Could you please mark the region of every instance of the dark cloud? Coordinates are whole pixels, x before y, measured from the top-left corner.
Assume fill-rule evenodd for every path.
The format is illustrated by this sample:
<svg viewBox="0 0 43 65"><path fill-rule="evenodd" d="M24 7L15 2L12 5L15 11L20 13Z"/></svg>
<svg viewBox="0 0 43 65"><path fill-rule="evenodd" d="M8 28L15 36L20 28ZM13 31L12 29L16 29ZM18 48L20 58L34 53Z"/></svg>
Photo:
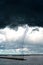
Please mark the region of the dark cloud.
<svg viewBox="0 0 43 65"><path fill-rule="evenodd" d="M31 31L40 31L38 30L40 29L36 28Z"/></svg>
<svg viewBox="0 0 43 65"><path fill-rule="evenodd" d="M43 26L43 0L34 0L36 1L32 0L0 0L0 28L2 28L8 25L12 26L11 27L21 24L27 24L31 26Z"/></svg>

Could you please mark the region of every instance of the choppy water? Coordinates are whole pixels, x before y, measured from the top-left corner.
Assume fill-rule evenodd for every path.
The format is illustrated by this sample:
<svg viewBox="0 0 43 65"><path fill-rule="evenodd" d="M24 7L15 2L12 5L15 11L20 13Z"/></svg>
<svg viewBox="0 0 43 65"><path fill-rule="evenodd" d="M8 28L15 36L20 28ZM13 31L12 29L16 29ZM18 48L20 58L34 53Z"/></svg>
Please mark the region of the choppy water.
<svg viewBox="0 0 43 65"><path fill-rule="evenodd" d="M28 59L23 61L19 60L15 60L5 59L1 59L0 57L0 65L43 65L43 56L24 56L24 58Z"/></svg>

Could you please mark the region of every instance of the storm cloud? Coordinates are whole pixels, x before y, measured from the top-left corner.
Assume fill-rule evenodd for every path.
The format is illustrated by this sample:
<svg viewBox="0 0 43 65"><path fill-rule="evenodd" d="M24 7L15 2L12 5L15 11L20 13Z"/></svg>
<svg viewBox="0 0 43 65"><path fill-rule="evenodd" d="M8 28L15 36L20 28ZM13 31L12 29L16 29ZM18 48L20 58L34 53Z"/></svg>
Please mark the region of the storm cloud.
<svg viewBox="0 0 43 65"><path fill-rule="evenodd" d="M19 25L28 24L30 26L39 26L43 27L43 0L34 0L36 1L32 0L0 0L0 28L4 28L8 25L10 25L10 27L13 27Z"/></svg>

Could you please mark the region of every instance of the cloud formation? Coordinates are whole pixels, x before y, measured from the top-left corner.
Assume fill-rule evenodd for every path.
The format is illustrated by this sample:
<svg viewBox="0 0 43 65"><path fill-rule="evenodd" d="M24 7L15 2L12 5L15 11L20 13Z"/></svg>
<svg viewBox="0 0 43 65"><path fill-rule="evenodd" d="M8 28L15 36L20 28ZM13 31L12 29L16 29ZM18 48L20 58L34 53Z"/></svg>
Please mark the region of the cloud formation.
<svg viewBox="0 0 43 65"><path fill-rule="evenodd" d="M28 48L22 48L24 49L21 48L19 49L7 49L3 50L3 49L0 50L0 54L13 54L11 55L17 54L15 55L22 54L26 54L31 53L30 50L26 49Z"/></svg>
<svg viewBox="0 0 43 65"><path fill-rule="evenodd" d="M0 28L5 28L7 26L12 24L11 28L12 27L13 27L17 25L28 24L30 26L39 26L43 27L43 0L34 0L36 1L32 0L3 0L5 1L1 0L0 3Z"/></svg>
<svg viewBox="0 0 43 65"><path fill-rule="evenodd" d="M27 25L23 25L25 26L18 26L16 31L16 28L13 28L13 29L9 27L8 26L3 29L0 29L0 42L13 42L11 41L15 42L19 40L21 41L24 40L24 42L26 38L26 41L31 41L29 42L33 41L31 42L36 43L38 42L39 44L42 40L43 43L43 28L41 27L30 27ZM37 40L37 41L36 42L36 40Z"/></svg>
<svg viewBox="0 0 43 65"><path fill-rule="evenodd" d="M2 53L2 51L1 50L3 50L3 53L5 49L5 53L7 50L10 50L13 49L13 51L12 52L14 53L15 52L15 55L16 53L24 54L24 53L43 53L42 51L43 48L42 47L43 47L43 28L42 27L29 27L27 24L22 26L19 26L15 28L11 28L9 26L5 27L6 28L0 29L0 50L1 52L0 53ZM15 51L13 52L13 51Z"/></svg>
<svg viewBox="0 0 43 65"><path fill-rule="evenodd" d="M29 54L32 50L32 53L36 51L36 53L43 52L42 50L43 50L42 46L43 48L43 0L34 0L36 1L32 0L0 0L0 49L16 49L14 48L18 49L17 48L19 49L23 47L29 49L31 49L29 53L28 51ZM27 24L26 26L24 25ZM38 44L38 48L37 46Z"/></svg>

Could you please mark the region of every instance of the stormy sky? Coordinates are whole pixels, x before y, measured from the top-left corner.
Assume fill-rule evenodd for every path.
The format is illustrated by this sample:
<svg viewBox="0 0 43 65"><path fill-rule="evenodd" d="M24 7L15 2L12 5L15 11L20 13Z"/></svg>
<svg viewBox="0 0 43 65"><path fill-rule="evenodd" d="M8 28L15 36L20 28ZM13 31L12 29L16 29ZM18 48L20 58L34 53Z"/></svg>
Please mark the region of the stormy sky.
<svg viewBox="0 0 43 65"><path fill-rule="evenodd" d="M8 25L10 25L12 27L17 25L26 24L30 25L31 26L43 26L43 0L34 0L36 1L32 0L0 0L0 28L2 28Z"/></svg>
<svg viewBox="0 0 43 65"><path fill-rule="evenodd" d="M29 53L27 54L31 53L29 54L33 53L31 54L36 53L34 54L39 53L43 53L43 0L0 0L0 54L26 54Z"/></svg>

